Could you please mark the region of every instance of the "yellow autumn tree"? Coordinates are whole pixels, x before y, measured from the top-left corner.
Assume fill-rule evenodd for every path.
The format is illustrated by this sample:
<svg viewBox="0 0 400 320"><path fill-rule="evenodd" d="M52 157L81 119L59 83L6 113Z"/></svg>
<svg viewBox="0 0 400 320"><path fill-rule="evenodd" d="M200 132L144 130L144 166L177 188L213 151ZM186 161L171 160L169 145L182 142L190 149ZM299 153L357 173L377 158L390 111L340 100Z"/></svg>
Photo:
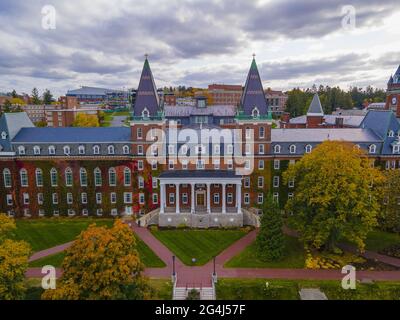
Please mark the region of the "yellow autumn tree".
<svg viewBox="0 0 400 320"><path fill-rule="evenodd" d="M23 299L26 291L25 282L25 273L28 267L28 259L31 252L30 245L24 241L16 241L7 238L12 236L12 233L16 227L14 220L8 217L4 214L0 214L0 300L8 300Z"/></svg>
<svg viewBox="0 0 400 320"><path fill-rule="evenodd" d="M98 116L93 114L94 115L82 113L78 113L75 118L74 122L73 122L72 126L77 127L99 127L99 121Z"/></svg>
<svg viewBox="0 0 400 320"><path fill-rule="evenodd" d="M384 180L382 173L371 165L371 161L364 152L349 143L336 141L326 141L315 148L311 153L306 155L295 164L289 166L288 170L284 174L284 182L288 183L289 179L294 178L296 185L293 199L287 202L286 210L293 213L290 219L294 227L300 233L306 247L335 251L338 240L348 240L356 244L361 251L365 246L364 242L368 233L377 223L377 218L380 208L380 195L376 190Z"/></svg>
<svg viewBox="0 0 400 320"><path fill-rule="evenodd" d="M62 264L63 275L57 282L57 288L53 290L48 290L43 293L42 298L47 299L90 300L127 299L145 299L149 297L150 291L147 282L142 273L143 267L138 255L135 237L129 227L120 220L116 220L112 228L100 227L92 225L80 234L72 246L66 251L66 255Z"/></svg>

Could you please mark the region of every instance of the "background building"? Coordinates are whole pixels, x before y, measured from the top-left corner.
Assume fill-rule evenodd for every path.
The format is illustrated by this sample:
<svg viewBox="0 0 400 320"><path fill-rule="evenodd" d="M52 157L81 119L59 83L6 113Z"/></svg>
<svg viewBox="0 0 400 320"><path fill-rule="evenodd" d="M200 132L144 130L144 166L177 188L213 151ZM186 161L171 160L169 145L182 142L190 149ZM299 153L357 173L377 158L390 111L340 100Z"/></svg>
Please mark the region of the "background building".
<svg viewBox="0 0 400 320"><path fill-rule="evenodd" d="M280 91L269 89L265 90L265 96L268 104L272 113L277 115L281 115L285 110L286 104L288 98L287 94L286 94L281 91Z"/></svg>
<svg viewBox="0 0 400 320"><path fill-rule="evenodd" d="M216 84L208 85L208 93L213 105L231 105L238 106L241 98L243 89L241 85L236 85Z"/></svg>
<svg viewBox="0 0 400 320"><path fill-rule="evenodd" d="M119 108L125 108L129 107L129 96L128 91L111 89L92 87L84 86L79 89L69 90L66 95L68 97L75 97L78 103L91 104L100 104L105 105L112 109Z"/></svg>

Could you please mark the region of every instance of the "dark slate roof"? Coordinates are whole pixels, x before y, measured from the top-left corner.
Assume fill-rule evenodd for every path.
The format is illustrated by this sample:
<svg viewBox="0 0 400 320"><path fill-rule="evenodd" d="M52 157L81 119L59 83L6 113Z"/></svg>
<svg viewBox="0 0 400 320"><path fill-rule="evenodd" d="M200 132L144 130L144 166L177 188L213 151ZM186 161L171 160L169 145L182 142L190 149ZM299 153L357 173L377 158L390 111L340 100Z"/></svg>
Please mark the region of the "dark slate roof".
<svg viewBox="0 0 400 320"><path fill-rule="evenodd" d="M18 133L22 128L27 128L34 127L34 125L25 112L21 112L19 113L5 113L0 119L0 132L5 131L8 136L6 140L0 139L0 144L1 148L0 149L4 151L11 151L11 147L10 142Z"/></svg>
<svg viewBox="0 0 400 320"><path fill-rule="evenodd" d="M312 101L307 112L307 115L313 115L322 116L324 113L321 104L318 94L314 94Z"/></svg>
<svg viewBox="0 0 400 320"><path fill-rule="evenodd" d="M188 106L164 106L165 117L188 117L192 115L204 115L223 116L227 116L231 117L235 116L236 112L236 107L231 105L212 105L205 108L192 107Z"/></svg>
<svg viewBox="0 0 400 320"><path fill-rule="evenodd" d="M389 86L391 84L393 84L393 76L391 75L388 82Z"/></svg>
<svg viewBox="0 0 400 320"><path fill-rule="evenodd" d="M12 141L14 143L101 143L124 142L129 142L131 138L131 130L127 127L104 127L90 128L68 127L53 128L50 127L46 128L22 128Z"/></svg>
<svg viewBox="0 0 400 320"><path fill-rule="evenodd" d="M107 93L108 92L123 92L120 90L116 90L103 88L84 86L81 87L83 88L73 90L69 90L67 91L67 95L101 95L105 96Z"/></svg>
<svg viewBox="0 0 400 320"><path fill-rule="evenodd" d="M321 142L327 140L333 140L353 142L379 142L383 141L370 129L352 128L343 128L339 129L333 128L311 128L309 129L302 128L298 129L271 129L271 142L276 143L317 142Z"/></svg>
<svg viewBox="0 0 400 320"><path fill-rule="evenodd" d="M252 62L247 78L244 90L241 99L241 108L245 115L251 115L254 107L257 107L261 115L266 115L268 111L268 108L262 84L255 59L253 58Z"/></svg>
<svg viewBox="0 0 400 320"><path fill-rule="evenodd" d="M335 125L336 121L336 118L342 118L343 120L343 124L346 126L355 127L359 127L363 120L365 116L366 115L324 115L323 120L323 122L329 125ZM306 124L307 120L307 116L303 115L303 116L296 117L289 120L289 123L294 124ZM323 127L322 123L320 127Z"/></svg>
<svg viewBox="0 0 400 320"><path fill-rule="evenodd" d="M138 88L137 90L135 103L134 108L134 116L141 116L144 109L147 108L151 116L156 116L159 109L160 103L159 98L152 73L150 67L149 63L146 57L144 64Z"/></svg>
<svg viewBox="0 0 400 320"><path fill-rule="evenodd" d="M162 172L159 176L159 178L237 178L241 176L236 175L234 170L170 170ZM212 183L218 183L218 181L209 181Z"/></svg>
<svg viewBox="0 0 400 320"><path fill-rule="evenodd" d="M360 125L363 128L368 128L375 132L381 139L384 139L387 135L389 128L391 122L394 115L391 110L370 110L367 114L364 119Z"/></svg>

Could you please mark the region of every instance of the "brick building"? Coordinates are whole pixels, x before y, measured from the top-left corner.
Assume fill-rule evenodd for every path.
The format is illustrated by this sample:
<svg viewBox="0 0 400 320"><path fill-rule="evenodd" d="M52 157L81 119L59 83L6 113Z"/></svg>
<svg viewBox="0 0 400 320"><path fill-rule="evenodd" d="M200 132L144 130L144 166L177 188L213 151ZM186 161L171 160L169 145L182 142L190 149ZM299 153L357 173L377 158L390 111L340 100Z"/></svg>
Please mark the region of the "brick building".
<svg viewBox="0 0 400 320"><path fill-rule="evenodd" d="M144 214L142 222L164 226L218 227L239 226L253 223L254 215L251 209L261 207L266 193L271 192L282 207L295 191L295 180L283 184L282 173L287 167L327 139L347 141L364 150L374 163L388 169L400 167L400 125L392 111L369 111L358 127L344 128L330 128L317 126L324 117L318 97L314 97L306 121L309 127L298 129L271 129L271 113L268 108L255 60L253 58L238 108L205 104L205 100L198 99L193 107L163 107L159 100L149 64L146 58L139 84L130 127L112 128L35 128L25 113L5 114L0 120L0 210L16 217L29 216L121 215Z"/></svg>
<svg viewBox="0 0 400 320"><path fill-rule="evenodd" d="M243 87L240 85L213 84L208 85L208 93L214 105L231 105L238 106L242 95Z"/></svg>
<svg viewBox="0 0 400 320"><path fill-rule="evenodd" d="M288 98L287 94L286 94L281 91L280 91L269 89L265 90L265 95L267 102L268 105L272 113L277 115L281 115L285 111L286 105Z"/></svg>

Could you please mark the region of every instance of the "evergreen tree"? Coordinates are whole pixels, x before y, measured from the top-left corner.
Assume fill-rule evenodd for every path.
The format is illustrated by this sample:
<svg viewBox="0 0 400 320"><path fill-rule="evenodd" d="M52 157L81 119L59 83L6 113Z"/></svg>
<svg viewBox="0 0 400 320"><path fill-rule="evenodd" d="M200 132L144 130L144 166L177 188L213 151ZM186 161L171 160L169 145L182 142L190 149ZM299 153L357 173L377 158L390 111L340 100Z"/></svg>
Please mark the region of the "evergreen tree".
<svg viewBox="0 0 400 320"><path fill-rule="evenodd" d="M285 245L285 241L282 229L283 223L282 216L278 205L272 198L269 194L264 201L263 210L263 214L261 220L261 224L259 232L256 239L257 253L260 258L265 261L275 261L281 259L282 257Z"/></svg>
<svg viewBox="0 0 400 320"><path fill-rule="evenodd" d="M33 88L31 96L32 102L32 104L37 105L41 103L41 101L39 95L38 89L36 88L37 87Z"/></svg>
<svg viewBox="0 0 400 320"><path fill-rule="evenodd" d="M3 112L7 113L12 111L11 110L12 105L10 101L8 100L7 99L4 103L3 108Z"/></svg>
<svg viewBox="0 0 400 320"><path fill-rule="evenodd" d="M43 94L43 103L47 105L50 105L53 101L53 96L50 91L51 90L46 89Z"/></svg>
<svg viewBox="0 0 400 320"><path fill-rule="evenodd" d="M11 94L13 98L17 98L18 97L15 89L14 88Z"/></svg>

